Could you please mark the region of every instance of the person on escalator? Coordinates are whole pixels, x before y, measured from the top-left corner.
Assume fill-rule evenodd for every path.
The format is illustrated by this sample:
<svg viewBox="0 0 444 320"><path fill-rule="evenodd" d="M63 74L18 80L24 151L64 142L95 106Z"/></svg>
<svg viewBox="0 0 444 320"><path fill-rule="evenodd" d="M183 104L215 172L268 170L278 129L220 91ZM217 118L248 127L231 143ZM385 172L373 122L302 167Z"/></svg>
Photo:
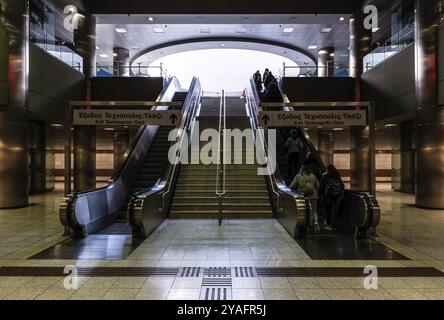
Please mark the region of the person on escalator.
<svg viewBox="0 0 444 320"><path fill-rule="evenodd" d="M267 91L269 86L272 82L276 82L277 84L277 80L274 76L271 71L269 71L267 76L264 81L264 85L265 91Z"/></svg>
<svg viewBox="0 0 444 320"><path fill-rule="evenodd" d="M260 93L262 90L262 76L259 70L253 75L253 79L256 87L257 92Z"/></svg>
<svg viewBox="0 0 444 320"><path fill-rule="evenodd" d="M323 172L322 168L318 159L313 153L309 152L307 155L306 160L302 164L308 166L313 174L317 177L318 181L320 180L323 173Z"/></svg>
<svg viewBox="0 0 444 320"><path fill-rule="evenodd" d="M320 194L320 206L323 218L325 219L325 229L330 232L336 224L338 209L342 200L344 192L345 187L339 172L333 165L328 165L326 172L322 176L320 183L319 196Z"/></svg>
<svg viewBox="0 0 444 320"><path fill-rule="evenodd" d="M283 97L275 80L268 85L268 87L263 95L263 102L283 102Z"/></svg>
<svg viewBox="0 0 444 320"><path fill-rule="evenodd" d="M269 71L268 67L267 70L266 68L263 74L262 82L265 84L265 82L268 76L270 71Z"/></svg>
<svg viewBox="0 0 444 320"><path fill-rule="evenodd" d="M296 191L304 196L309 199L311 207L311 215L313 218L313 224L315 232L320 232L319 224L318 211L318 207L319 187L320 187L318 179L316 177L311 171L308 166L302 165L300 169L299 173L294 179L290 186L291 189Z"/></svg>
<svg viewBox="0 0 444 320"><path fill-rule="evenodd" d="M285 144L285 148L287 153L288 161L288 175L289 179L293 179L299 171L299 166L300 166L299 162L300 156L303 150L303 145L301 140L298 136L298 132L295 129L291 131L291 136L287 140Z"/></svg>

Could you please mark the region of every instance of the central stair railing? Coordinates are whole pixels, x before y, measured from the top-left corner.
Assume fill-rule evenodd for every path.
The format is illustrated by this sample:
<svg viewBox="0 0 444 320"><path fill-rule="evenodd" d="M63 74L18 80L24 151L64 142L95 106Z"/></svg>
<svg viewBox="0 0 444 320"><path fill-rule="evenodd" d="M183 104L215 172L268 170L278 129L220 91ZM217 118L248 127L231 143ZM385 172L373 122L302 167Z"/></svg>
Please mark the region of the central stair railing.
<svg viewBox="0 0 444 320"><path fill-rule="evenodd" d="M222 225L223 221L223 199L226 193L226 162L224 156L225 149L226 145L226 101L225 92L226 91L222 90L221 96L219 116L219 124L218 131L219 129L218 144L217 166L216 187L216 195L218 199L218 215L219 225Z"/></svg>

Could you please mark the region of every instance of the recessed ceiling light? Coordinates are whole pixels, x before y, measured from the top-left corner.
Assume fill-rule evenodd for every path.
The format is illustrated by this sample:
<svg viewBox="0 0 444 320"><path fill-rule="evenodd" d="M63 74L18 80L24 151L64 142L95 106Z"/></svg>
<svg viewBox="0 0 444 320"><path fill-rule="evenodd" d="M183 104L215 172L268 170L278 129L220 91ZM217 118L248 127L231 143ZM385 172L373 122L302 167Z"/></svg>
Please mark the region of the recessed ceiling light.
<svg viewBox="0 0 444 320"><path fill-rule="evenodd" d="M221 44L222 47L225 47L225 44Z"/></svg>
<svg viewBox="0 0 444 320"><path fill-rule="evenodd" d="M307 48L310 50L314 50L318 48L318 46L316 45L311 45Z"/></svg>
<svg viewBox="0 0 444 320"><path fill-rule="evenodd" d="M62 127L63 127L63 125L55 123L49 125L52 127L57 127L55 128Z"/></svg>
<svg viewBox="0 0 444 320"><path fill-rule="evenodd" d="M164 33L165 32L164 28L160 27L156 27L153 29L155 33Z"/></svg>
<svg viewBox="0 0 444 320"><path fill-rule="evenodd" d="M154 18L150 16L149 18L148 16L148 21L150 21L150 22L154 21Z"/></svg>
<svg viewBox="0 0 444 320"><path fill-rule="evenodd" d="M100 47L96 46L96 50L100 50Z"/></svg>
<svg viewBox="0 0 444 320"><path fill-rule="evenodd" d="M373 28L372 31L374 33L378 31L379 31L379 27L375 27L377 28Z"/></svg>
<svg viewBox="0 0 444 320"><path fill-rule="evenodd" d="M332 28L333 27L324 27L321 29L321 33L327 33L331 32Z"/></svg>
<svg viewBox="0 0 444 320"><path fill-rule="evenodd" d="M339 19L340 21L344 21L345 19L346 18L341 16Z"/></svg>
<svg viewBox="0 0 444 320"><path fill-rule="evenodd" d="M385 127L395 127L398 125L396 124L386 124Z"/></svg>
<svg viewBox="0 0 444 320"><path fill-rule="evenodd" d="M343 128L334 128L333 131L342 131L345 129Z"/></svg>
<svg viewBox="0 0 444 320"><path fill-rule="evenodd" d="M128 31L126 29L122 27L117 27L119 28L115 28L115 31L118 33L125 33Z"/></svg>
<svg viewBox="0 0 444 320"><path fill-rule="evenodd" d="M115 129L113 128L104 128L105 131L115 131Z"/></svg>
<svg viewBox="0 0 444 320"><path fill-rule="evenodd" d="M109 57L108 54L100 54L99 56L102 58L108 58Z"/></svg>
<svg viewBox="0 0 444 320"><path fill-rule="evenodd" d="M113 56L116 57L119 55L117 53L113 53Z"/></svg>
<svg viewBox="0 0 444 320"><path fill-rule="evenodd" d="M328 56L333 57L335 56L335 53L329 53L331 54Z"/></svg>
<svg viewBox="0 0 444 320"><path fill-rule="evenodd" d="M201 33L210 33L211 31L210 32L210 27L208 26L204 27L201 27L200 30Z"/></svg>
<svg viewBox="0 0 444 320"><path fill-rule="evenodd" d="M283 33L292 33L294 30L294 28L292 27L284 27L283 29Z"/></svg>

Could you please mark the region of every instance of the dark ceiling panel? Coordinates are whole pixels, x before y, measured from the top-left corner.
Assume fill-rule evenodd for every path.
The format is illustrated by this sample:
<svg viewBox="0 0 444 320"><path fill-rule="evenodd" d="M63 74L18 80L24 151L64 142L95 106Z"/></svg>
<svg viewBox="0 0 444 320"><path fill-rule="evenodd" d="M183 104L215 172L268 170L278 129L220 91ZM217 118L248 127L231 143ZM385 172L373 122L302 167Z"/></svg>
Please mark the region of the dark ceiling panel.
<svg viewBox="0 0 444 320"><path fill-rule="evenodd" d="M95 14L200 14L345 14L354 12L356 2L361 0L312 0L308 1L286 0L245 0L241 1L235 0L190 0L186 1L180 0L152 0L148 1L134 0L87 0L90 6L91 12Z"/></svg>

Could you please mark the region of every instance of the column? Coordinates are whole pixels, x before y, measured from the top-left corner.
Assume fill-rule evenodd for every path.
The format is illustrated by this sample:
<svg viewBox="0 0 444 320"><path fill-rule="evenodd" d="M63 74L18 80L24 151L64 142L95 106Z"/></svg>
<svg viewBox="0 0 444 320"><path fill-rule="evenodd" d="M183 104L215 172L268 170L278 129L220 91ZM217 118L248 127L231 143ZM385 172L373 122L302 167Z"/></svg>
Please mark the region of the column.
<svg viewBox="0 0 444 320"><path fill-rule="evenodd" d="M3 96L2 106L0 110L0 208L22 207L29 204L29 178L28 155L28 121L26 111L28 104L28 79L29 48L28 44L29 38L29 14L28 1L22 0L4 0L2 4L4 15L0 23L0 42L1 50L7 59L2 59L0 68L6 73L3 81L2 92L7 92L7 98Z"/></svg>
<svg viewBox="0 0 444 320"><path fill-rule="evenodd" d="M80 127L76 127L74 131L74 185L75 191L82 191L92 189L96 187L96 128L93 126L84 126Z"/></svg>
<svg viewBox="0 0 444 320"><path fill-rule="evenodd" d="M113 49L113 73L115 77L128 76L129 74L129 50L124 48L117 47Z"/></svg>
<svg viewBox="0 0 444 320"><path fill-rule="evenodd" d="M320 131L318 134L318 148L319 154L323 162L326 166L334 163L334 139L333 134L332 132L324 131Z"/></svg>
<svg viewBox="0 0 444 320"><path fill-rule="evenodd" d="M372 30L366 30L364 27L364 15L361 9L359 9L356 14L352 15L349 22L350 41L349 60L349 76L356 79L360 79L363 72L363 60L364 56L371 52Z"/></svg>
<svg viewBox="0 0 444 320"><path fill-rule="evenodd" d="M334 75L334 48L332 47L327 47L329 48L324 48L319 50L318 53L318 77L333 77Z"/></svg>
<svg viewBox="0 0 444 320"><path fill-rule="evenodd" d="M129 146L129 132L127 131L116 131L114 134L114 168L117 168L121 159L128 150Z"/></svg>
<svg viewBox="0 0 444 320"><path fill-rule="evenodd" d="M363 192L371 192L371 184L375 177L371 177L371 165L370 158L371 154L370 149L370 140L369 127L355 127L350 130L350 176L351 190Z"/></svg>
<svg viewBox="0 0 444 320"><path fill-rule="evenodd" d="M96 183L96 130L95 126L79 126L75 128L74 137L74 186L76 191L87 190L95 187ZM91 78L96 76L96 18L92 15L88 14L84 14L79 17L78 29L74 33L74 39L76 52L83 57L83 72L85 77L86 87L86 101L91 101Z"/></svg>
<svg viewBox="0 0 444 320"><path fill-rule="evenodd" d="M374 160L374 143L373 134L374 126L370 127L350 127L350 166L351 190L357 191L368 192L375 188L375 174L373 166ZM362 5L364 1L357 1L357 6L355 12L351 17L349 23L350 38L349 67L349 76L355 79L355 101L361 101L360 84L361 76L363 72L363 59L371 50L372 34L372 30L366 30L364 27L364 15Z"/></svg>
<svg viewBox="0 0 444 320"><path fill-rule="evenodd" d="M443 16L439 16L439 8L443 2L438 0L416 0L416 8L415 21L416 28L415 45L416 55L415 59L416 69L416 103L417 107L416 114L417 125L416 134L416 159L417 163L416 194L416 204L421 207L436 209L444 209L444 90L444 70L442 66L444 62L444 21Z"/></svg>

